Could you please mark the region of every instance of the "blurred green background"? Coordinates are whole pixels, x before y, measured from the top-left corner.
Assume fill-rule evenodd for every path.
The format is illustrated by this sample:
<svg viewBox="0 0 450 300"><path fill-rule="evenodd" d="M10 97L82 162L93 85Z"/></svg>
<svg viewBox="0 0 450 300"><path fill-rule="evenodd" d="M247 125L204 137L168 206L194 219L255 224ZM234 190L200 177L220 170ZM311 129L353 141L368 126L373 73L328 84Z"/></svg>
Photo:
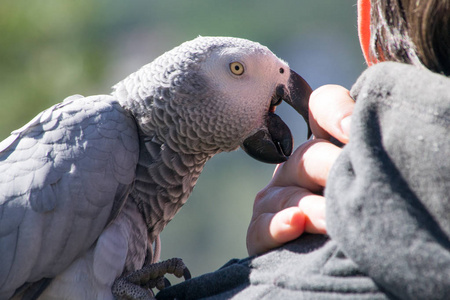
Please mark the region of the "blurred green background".
<svg viewBox="0 0 450 300"><path fill-rule="evenodd" d="M214 35L242 37L257 41L267 46L307 80L314 89L324 84L341 84L349 89L365 66L358 44L356 24L356 0L346 0L214 1L210 0L184 1L167 0L163 1L137 0L130 1L98 0L57 1L51 0L32 1L18 0L3 0L0 4L0 141L13 130L21 126L42 110L73 94L91 95L110 93L111 86L159 55L184 41L192 39L199 35ZM274 166L256 162L240 151L217 155L207 165L190 199L162 234L163 258L182 257L195 276L216 269L233 257L246 257L245 235L251 214L254 195L270 181ZM289 107L282 105L276 112L290 125L297 146L306 139L306 128L302 119Z"/></svg>

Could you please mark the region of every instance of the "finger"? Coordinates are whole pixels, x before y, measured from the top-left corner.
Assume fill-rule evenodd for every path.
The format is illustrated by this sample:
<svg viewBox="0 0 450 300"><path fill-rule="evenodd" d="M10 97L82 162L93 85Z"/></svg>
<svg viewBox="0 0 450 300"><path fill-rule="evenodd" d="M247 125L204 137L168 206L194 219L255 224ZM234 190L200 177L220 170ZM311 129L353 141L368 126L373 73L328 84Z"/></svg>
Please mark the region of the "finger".
<svg viewBox="0 0 450 300"><path fill-rule="evenodd" d="M289 241L296 239L303 233L305 221L305 217L298 207L290 207L275 214L273 213L265 213L260 215L252 221L249 227L247 235L247 248L249 255L259 254L280 246Z"/></svg>
<svg viewBox="0 0 450 300"><path fill-rule="evenodd" d="M309 113L310 126L315 137L319 138L328 139L332 136L343 143L347 143L349 138L349 133L351 117L355 103L351 97L349 91L343 87L338 85L325 85L315 90L310 96L309 107L310 112Z"/></svg>
<svg viewBox="0 0 450 300"><path fill-rule="evenodd" d="M293 186L279 187L281 186L273 186L269 185L258 193L256 196L253 209L253 215L257 215L267 213L276 213L286 208L298 206L300 199L307 196L311 194L311 192L305 189L299 187Z"/></svg>
<svg viewBox="0 0 450 300"><path fill-rule="evenodd" d="M325 187L329 172L331 167L341 152L342 149L325 140L319 139L315 139L305 143L295 150L288 161L279 166L270 184L274 186L296 186L305 188L313 192L320 192Z"/></svg>
<svg viewBox="0 0 450 300"><path fill-rule="evenodd" d="M326 206L325 197L317 195L312 194L302 198L299 203L298 206L303 213L305 217L304 224L304 230L305 232L321 234L326 234Z"/></svg>
<svg viewBox="0 0 450 300"><path fill-rule="evenodd" d="M295 239L305 232L320 234L326 234L325 207L325 197L309 193L300 192L301 197L296 200L296 205L292 207L288 207L276 213L262 213L253 218L249 227L247 234L247 247L250 255L261 253L280 246L285 243Z"/></svg>
<svg viewBox="0 0 450 300"><path fill-rule="evenodd" d="M306 216L306 231L312 233L325 233L325 199L323 196L315 194L303 188L291 186L285 187L270 186L272 187L267 187L257 194L254 204L253 212L253 216L256 216L264 214L273 214L291 207L299 207Z"/></svg>
<svg viewBox="0 0 450 300"><path fill-rule="evenodd" d="M312 193L304 188L294 187L271 187L272 192L265 194L267 195L265 201L261 201L257 204L255 204L254 215L268 213L275 214L276 218L277 213L293 207L298 207L305 217L302 221L303 222L302 226L306 232L326 234L325 211L325 199L323 196ZM271 226L276 226L272 229L277 229L277 223L278 219L275 218L272 222ZM288 220L284 216L281 220ZM290 226L294 226L291 222ZM280 230L274 232L280 232Z"/></svg>

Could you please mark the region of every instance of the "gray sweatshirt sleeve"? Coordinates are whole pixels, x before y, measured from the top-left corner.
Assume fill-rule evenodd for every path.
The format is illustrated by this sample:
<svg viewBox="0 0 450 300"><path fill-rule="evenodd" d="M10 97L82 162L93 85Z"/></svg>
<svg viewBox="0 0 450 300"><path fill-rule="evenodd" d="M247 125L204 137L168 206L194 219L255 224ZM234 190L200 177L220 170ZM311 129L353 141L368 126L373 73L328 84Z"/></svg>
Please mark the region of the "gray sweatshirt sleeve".
<svg viewBox="0 0 450 300"><path fill-rule="evenodd" d="M331 170L326 188L327 208L327 229L330 236L350 259L383 290L402 299L448 299L450 294L450 83L449 78L412 66L395 63L382 63L368 69L359 79L351 91L356 103L353 115L350 141Z"/></svg>

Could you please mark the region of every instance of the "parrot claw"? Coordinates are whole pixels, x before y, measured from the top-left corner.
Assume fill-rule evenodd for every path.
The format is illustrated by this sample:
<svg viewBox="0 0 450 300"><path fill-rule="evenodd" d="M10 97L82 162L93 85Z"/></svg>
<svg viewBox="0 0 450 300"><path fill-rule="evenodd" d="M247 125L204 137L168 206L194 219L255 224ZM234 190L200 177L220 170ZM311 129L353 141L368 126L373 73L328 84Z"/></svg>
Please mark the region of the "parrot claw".
<svg viewBox="0 0 450 300"><path fill-rule="evenodd" d="M186 266L180 258L173 258L157 263L144 265L142 269L130 273L117 279L116 280L113 285L112 290L115 299L141 299L146 300L155 299L152 290L154 288L161 290L166 287L170 286L170 282L163 276L166 274L172 274L179 278L184 277L185 281L191 278L190 272Z"/></svg>
<svg viewBox="0 0 450 300"><path fill-rule="evenodd" d="M162 288L166 288L171 286L171 282L166 278L164 276L164 287Z"/></svg>
<svg viewBox="0 0 450 300"><path fill-rule="evenodd" d="M191 279L191 274L188 268L186 267L183 272L183 276L185 280Z"/></svg>

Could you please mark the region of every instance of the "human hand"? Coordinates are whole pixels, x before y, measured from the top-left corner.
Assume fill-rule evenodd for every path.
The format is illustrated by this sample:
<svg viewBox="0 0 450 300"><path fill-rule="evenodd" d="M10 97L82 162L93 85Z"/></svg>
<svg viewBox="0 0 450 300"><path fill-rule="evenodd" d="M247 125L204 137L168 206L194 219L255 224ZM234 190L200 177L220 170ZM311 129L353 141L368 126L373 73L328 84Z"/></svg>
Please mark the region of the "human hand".
<svg viewBox="0 0 450 300"><path fill-rule="evenodd" d="M252 218L247 233L247 248L250 255L262 253L279 246L298 237L304 232L326 234L325 211L325 199L322 194L331 167L342 150L329 141L333 137L345 145L349 139L349 131L354 102L347 89L336 85L326 85L317 89L311 94L309 105L310 113L309 117L311 129L315 138L308 141L295 150L287 162L277 166L272 179L266 187L258 193L255 199Z"/></svg>

